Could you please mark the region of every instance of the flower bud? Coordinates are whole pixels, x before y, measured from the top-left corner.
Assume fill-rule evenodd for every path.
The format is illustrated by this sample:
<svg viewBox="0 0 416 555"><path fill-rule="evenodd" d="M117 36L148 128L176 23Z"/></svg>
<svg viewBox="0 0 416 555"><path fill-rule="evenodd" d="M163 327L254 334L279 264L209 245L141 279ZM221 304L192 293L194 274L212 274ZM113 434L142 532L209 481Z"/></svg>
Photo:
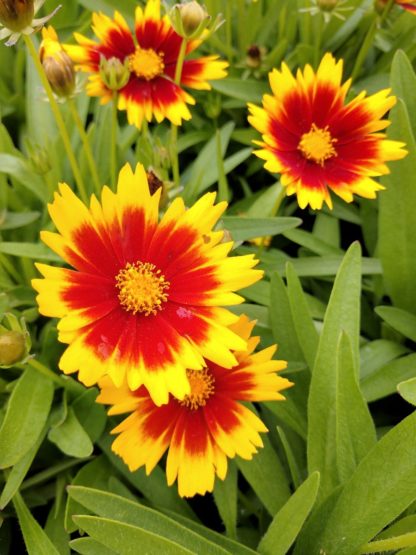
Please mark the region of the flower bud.
<svg viewBox="0 0 416 555"><path fill-rule="evenodd" d="M334 10L339 2L339 0L317 0L317 4L319 8L323 11L325 11L329 12Z"/></svg>
<svg viewBox="0 0 416 555"><path fill-rule="evenodd" d="M194 0L193 1L174 5L170 12L170 17L172 25L177 33L184 38L189 39L199 38L211 21L211 16L207 13L206 9L199 4Z"/></svg>
<svg viewBox="0 0 416 555"><path fill-rule="evenodd" d="M7 367L23 361L27 355L27 344L25 335L23 333L16 331L7 331L3 332L0 332L0 367Z"/></svg>
<svg viewBox="0 0 416 555"><path fill-rule="evenodd" d="M31 24L34 17L34 0L0 0L0 23L8 29L14 32L20 32Z"/></svg>
<svg viewBox="0 0 416 555"><path fill-rule="evenodd" d="M101 56L100 61L100 67L99 65L101 79L107 88L113 91L117 91L123 88L128 83L130 76L130 72L128 64L128 58L125 59L124 63L119 60L118 58L114 57L107 59L103 56Z"/></svg>
<svg viewBox="0 0 416 555"><path fill-rule="evenodd" d="M164 182L153 172L150 168L146 173L148 182L149 191L152 196L161 188L160 206L164 206L168 200L167 195L167 189Z"/></svg>
<svg viewBox="0 0 416 555"><path fill-rule="evenodd" d="M74 66L72 61L66 52L62 51L52 57L50 56L44 59L42 63L45 73L53 91L54 91L57 96L65 98L71 96L75 89L75 73Z"/></svg>

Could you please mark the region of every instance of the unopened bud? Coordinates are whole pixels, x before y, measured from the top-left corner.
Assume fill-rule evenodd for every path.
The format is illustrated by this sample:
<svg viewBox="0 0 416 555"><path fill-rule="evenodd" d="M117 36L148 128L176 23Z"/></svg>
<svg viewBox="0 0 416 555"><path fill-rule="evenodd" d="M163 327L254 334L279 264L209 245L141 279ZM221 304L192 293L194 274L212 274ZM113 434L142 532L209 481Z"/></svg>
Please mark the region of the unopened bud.
<svg viewBox="0 0 416 555"><path fill-rule="evenodd" d="M164 206L167 201L167 189L164 182L151 170L148 170L146 173L148 181L148 185L150 193L153 196L161 188L160 206Z"/></svg>
<svg viewBox="0 0 416 555"><path fill-rule="evenodd" d="M26 357L27 353L26 337L23 333L16 331L7 331L0 334L0 366L12 366L12 365L22 361Z"/></svg>
<svg viewBox="0 0 416 555"><path fill-rule="evenodd" d="M206 9L194 0L191 1L174 5L170 12L170 16L172 25L177 33L184 38L189 39L199 38L211 21L211 16L207 13Z"/></svg>
<svg viewBox="0 0 416 555"><path fill-rule="evenodd" d="M0 0L0 23L8 29L14 32L20 32L30 25L34 17L34 0Z"/></svg>
<svg viewBox="0 0 416 555"><path fill-rule="evenodd" d="M266 49L264 47L260 47L253 43L248 49L246 55L246 64L248 68L256 69L260 67L264 57L266 53Z"/></svg>
<svg viewBox="0 0 416 555"><path fill-rule="evenodd" d="M73 62L66 52L62 51L52 56L45 58L42 63L48 80L55 94L60 97L68 97L72 95L75 89L75 72Z"/></svg>
<svg viewBox="0 0 416 555"><path fill-rule="evenodd" d="M317 0L317 4L319 8L323 11L325 11L330 12L334 10L339 2L339 0Z"/></svg>
<svg viewBox="0 0 416 555"><path fill-rule="evenodd" d="M107 59L103 56L101 56L99 69L101 78L107 88L113 91L117 91L123 88L128 83L130 76L130 72L128 64L128 59L127 57L123 63L119 58L113 57Z"/></svg>

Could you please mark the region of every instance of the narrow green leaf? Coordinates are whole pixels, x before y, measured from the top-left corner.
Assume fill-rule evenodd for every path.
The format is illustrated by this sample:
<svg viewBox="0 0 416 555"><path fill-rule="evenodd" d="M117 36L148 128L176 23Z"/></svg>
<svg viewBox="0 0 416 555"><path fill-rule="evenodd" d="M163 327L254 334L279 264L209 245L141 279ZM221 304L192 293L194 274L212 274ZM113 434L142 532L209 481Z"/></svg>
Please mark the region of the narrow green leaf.
<svg viewBox="0 0 416 555"><path fill-rule="evenodd" d="M4 219L0 218L0 230L7 230L14 229L26 226L35 221L39 218L40 214L39 212L21 212L23 213L6 212Z"/></svg>
<svg viewBox="0 0 416 555"><path fill-rule="evenodd" d="M252 218L237 216L227 216L222 218L223 226L231 233L233 241L243 241L257 237L272 236L280 234L287 230L299 226L302 222L300 218L284 217L256 218Z"/></svg>
<svg viewBox="0 0 416 555"><path fill-rule="evenodd" d="M289 469L294 486L297 488L301 485L301 475L296 457L288 440L285 432L281 426L277 426L277 431L285 453Z"/></svg>
<svg viewBox="0 0 416 555"><path fill-rule="evenodd" d="M21 257L26 257L31 259L53 261L60 261L59 257L44 245L40 243L12 242L0 242L0 252L11 255Z"/></svg>
<svg viewBox="0 0 416 555"><path fill-rule="evenodd" d="M360 374L362 379L364 379L376 372L386 364L403 355L408 353L409 349L405 346L399 343L383 339L377 339L363 345L360 350L361 368Z"/></svg>
<svg viewBox="0 0 416 555"><path fill-rule="evenodd" d="M391 165L391 173L382 179L387 188L380 197L379 208L379 240L378 251L383 268L383 278L386 289L396 307L415 312L416 302L416 289L414 285L416 278L416 221L413 208L416 204L416 189L413 184L414 170L416 163L416 143L411 130L408 112L404 103L400 100L390 113L391 125L388 132L390 138L397 138L406 143L409 154L402 160L398 161Z"/></svg>
<svg viewBox="0 0 416 555"><path fill-rule="evenodd" d="M406 337L416 342L416 315L399 308L387 306L380 306L375 308L375 312L388 324L394 329Z"/></svg>
<svg viewBox="0 0 416 555"><path fill-rule="evenodd" d="M406 401L415 406L416 406L416 378L412 378L402 382L398 384L397 388L399 393Z"/></svg>
<svg viewBox="0 0 416 555"><path fill-rule="evenodd" d="M162 537L163 535L163 529L159 533L160 535L149 532L135 526L123 523L109 519L89 516L73 516L74 520L78 526L92 537L107 547L114 550L119 555L137 555L138 547L142 553L162 553L165 555L190 555L196 553Z"/></svg>
<svg viewBox="0 0 416 555"><path fill-rule="evenodd" d="M157 535L163 532L163 537L185 548L209 555L224 555L227 551L203 538L159 512L119 496L98 490L72 485L69 489L69 495L96 515L126 524L130 524Z"/></svg>
<svg viewBox="0 0 416 555"><path fill-rule="evenodd" d="M319 473L314 471L296 491L282 508L275 516L260 543L257 549L262 555L285 555L291 547L310 512L316 500L319 486Z"/></svg>
<svg viewBox="0 0 416 555"><path fill-rule="evenodd" d="M70 547L77 553L84 555L117 555L117 552L107 547L95 540L86 536L85 538L78 538L69 542Z"/></svg>
<svg viewBox="0 0 416 555"><path fill-rule="evenodd" d="M410 121L412 125L413 134L416 134L416 100L414 92L416 89L416 76L411 63L405 52L399 49L395 54L392 61L390 82L394 94L406 103Z"/></svg>
<svg viewBox="0 0 416 555"><path fill-rule="evenodd" d="M298 340L299 345L306 361L311 370L313 367L318 346L319 336L314 325L306 298L303 292L302 287L294 269L292 263L286 264L287 286L287 291L292 317Z"/></svg>
<svg viewBox="0 0 416 555"><path fill-rule="evenodd" d="M398 384L401 382L414 377L416 364L416 352L412 354L396 359L383 366L372 374L364 378L361 382L361 389L367 401L370 402L380 399L396 392Z"/></svg>
<svg viewBox="0 0 416 555"><path fill-rule="evenodd" d="M279 458L267 437L263 437L264 447L254 456L252 460L247 461L240 458L236 458L238 467L261 501L269 513L273 516L283 506L290 496L290 491L285 472Z"/></svg>
<svg viewBox="0 0 416 555"><path fill-rule="evenodd" d="M227 96L246 102L251 102L260 103L263 95L269 88L267 83L260 81L228 78L226 79L213 81L212 84L213 89Z"/></svg>
<svg viewBox="0 0 416 555"><path fill-rule="evenodd" d="M369 541L388 524L400 515L416 498L416 443L414 439L416 432L416 412L403 420L382 438L362 461L351 478L345 485L332 511L325 520L320 519L320 528L316 527L303 539L300 553L308 553L308 555L319 555L323 552L341 555L350 555L357 552L362 545Z"/></svg>
<svg viewBox="0 0 416 555"><path fill-rule="evenodd" d="M37 442L45 425L51 406L54 390L53 383L48 379L28 367L19 379L9 399L6 414L0 429L0 468L7 468L19 462Z"/></svg>
<svg viewBox="0 0 416 555"><path fill-rule="evenodd" d="M238 474L236 466L234 462L230 460L228 467L227 475L224 481L217 479L213 493L214 499L219 513L224 523L226 530L228 536L235 539L237 536L237 495L238 489L237 480Z"/></svg>
<svg viewBox="0 0 416 555"><path fill-rule="evenodd" d="M13 497L13 502L18 518L27 551L29 555L59 555L59 553L54 546L46 534L31 514L19 492Z"/></svg>
<svg viewBox="0 0 416 555"><path fill-rule="evenodd" d="M308 406L308 463L309 473L318 470L321 474L321 488L320 495L321 499L325 498L339 482L336 454L336 419L333 415L337 413L337 403L339 392L339 378L337 368L337 355L338 343L341 332L345 330L351 339L354 365L358 369L358 354L361 278L361 251L358 243L353 243L347 252L336 277L326 313L315 362L312 374Z"/></svg>
<svg viewBox="0 0 416 555"><path fill-rule="evenodd" d="M93 445L87 433L79 422L72 408L70 406L65 421L58 426L51 429L48 435L48 439L53 443L64 453L70 456L81 458L88 457L93 452Z"/></svg>
<svg viewBox="0 0 416 555"><path fill-rule="evenodd" d="M46 203L48 196L48 192L41 178L32 171L26 161L16 156L9 154L0 153L0 173L7 174L13 177L34 195L42 201Z"/></svg>

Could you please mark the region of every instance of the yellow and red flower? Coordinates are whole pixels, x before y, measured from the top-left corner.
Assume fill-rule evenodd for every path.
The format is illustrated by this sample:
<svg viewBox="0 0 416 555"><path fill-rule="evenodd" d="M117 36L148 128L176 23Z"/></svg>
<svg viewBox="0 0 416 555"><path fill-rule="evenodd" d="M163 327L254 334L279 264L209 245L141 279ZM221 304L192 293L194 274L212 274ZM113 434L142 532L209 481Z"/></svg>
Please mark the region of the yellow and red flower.
<svg viewBox="0 0 416 555"><path fill-rule="evenodd" d="M395 4L410 12L414 14L416 14L416 0L395 0L394 3ZM376 0L376 8L380 11L384 9L387 4L387 0Z"/></svg>
<svg viewBox="0 0 416 555"><path fill-rule="evenodd" d="M144 169L140 164L134 174L127 164L120 173L116 194L106 187L102 189L101 204L94 195L88 209L66 184L62 185L48 209L59 233L44 231L41 235L43 241L75 269L58 268L43 264L36 265L45 279L33 279L33 286L39 293L37 299L41 314L61 319L58 325L60 341L69 344L58 365L66 373L79 372L79 380L89 387L108 373L116 385L120 385L126 377L129 388L136 389L144 383L156 405L166 403L170 392L180 399L191 391L185 369L201 370L205 365L204 358L229 369L237 362L231 350L243 350L246 342L227 327L238 318L223 307L242 302L243 298L232 291L252 284L262 277L262 271L253 269L257 262L252 255L227 257L233 242L222 243L223 231L211 231L226 208L225 201L214 205L215 193L207 193L187 210L181 198L176 197L158 224L158 211L161 188L151 195Z"/></svg>
<svg viewBox="0 0 416 555"><path fill-rule="evenodd" d="M123 65L126 60L131 76L126 85L118 91L118 109L127 110L128 122L140 128L144 120L151 121L153 117L160 123L165 117L176 125L192 117L186 104L195 104L194 100L182 87L204 90L211 89L208 81L222 78L226 76L225 68L229 65L214 55L197 58L184 61L179 85L174 83L175 71L181 45L183 39L175 32L167 15L161 18L160 11L160 0L148 0L144 11L140 6L136 8L135 19L135 37L124 19L117 11L112 19L101 13L93 13L93 29L99 41L94 41L77 33L74 35L79 45L65 45L66 50L76 64L78 69L91 73L87 90L89 95L100 97L104 104L113 98L114 92L107 87L100 74L100 61L102 57L109 60L116 57ZM201 41L189 41L186 48L186 55L190 54L199 45Z"/></svg>
<svg viewBox="0 0 416 555"><path fill-rule="evenodd" d="M389 173L386 161L402 159L406 154L403 143L386 139L385 133L379 133L390 124L387 120L381 119L397 101L388 88L368 97L364 91L347 104L345 98L351 83L350 79L342 85L342 60L337 62L331 54L325 54L316 73L308 64L294 76L284 62L280 71L275 68L269 75L273 95L264 95L262 108L249 104L249 121L262 135L263 142L257 142L262 148L254 152L265 161L265 169L281 174L281 182L286 188L287 194L297 194L299 206L304 209L308 204L314 209L320 209L324 201L331 208L333 206L328 188L347 202L352 202L354 193L366 198L375 198L376 192L384 188L372 178Z"/></svg>
<svg viewBox="0 0 416 555"><path fill-rule="evenodd" d="M221 480L225 478L227 471L227 458L238 456L249 461L263 444L259 432L268 432L261 420L239 401L259 401L284 399L281 391L293 385L290 381L278 375L278 371L286 368L286 361L271 360L277 346L272 346L254 354L259 338L250 336L254 324L243 315L230 329L247 342L247 348L235 354L238 363L230 370L206 360L204 370L188 370L187 374L191 388L189 393L182 401L170 396L168 404L157 407L144 387L132 391L126 386L118 388L106 377L100 382L101 392L96 401L112 405L108 414L132 413L111 433L119 434L112 446L113 451L120 456L132 472L144 465L148 475L168 449L166 472L169 486L178 480L179 495L188 497L212 491L216 474Z"/></svg>

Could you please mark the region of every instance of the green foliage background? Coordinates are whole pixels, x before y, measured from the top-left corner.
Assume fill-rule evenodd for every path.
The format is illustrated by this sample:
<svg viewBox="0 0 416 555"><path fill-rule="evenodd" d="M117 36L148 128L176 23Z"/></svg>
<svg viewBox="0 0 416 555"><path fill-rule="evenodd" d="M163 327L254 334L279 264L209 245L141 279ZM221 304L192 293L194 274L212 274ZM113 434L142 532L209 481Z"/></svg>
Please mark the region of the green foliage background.
<svg viewBox="0 0 416 555"><path fill-rule="evenodd" d="M57 342L56 321L39 317L30 280L36 276L34 261L58 262L56 256L39 242L39 230L51 228L46 206L58 181L73 181L60 137L32 64L22 43L13 48L0 47L0 314L11 313L28 323L35 363L1 370L0 384L0 553L109 555L137 553L271 555L354 555L381 551L409 555L416 554L416 372L416 95L416 79L412 66L416 56L416 17L395 7L380 26L371 0L348 0L344 21L332 17L327 25L321 16L298 10L313 5L308 0L206 1L209 13L223 12L227 21L203 48L230 60L229 78L213 83L213 93L198 93L192 120L181 127L179 142L183 195L189 205L206 189L215 189L231 204L223 223L237 242L237 253L256 253L267 278L242 292L248 301L237 309L258 320L256 330L265 346L277 341L280 357L290 361L286 375L295 382L285 402L269 402L256 407L270 430L263 448L253 461L233 460L225 482L217 480L214 494L188 501L179 498L174 487L168 488L160 466L148 478L142 469L133 473L111 452L109 431L115 424L95 402L96 389L86 389L73 379L60 377L56 364L64 347ZM345 79L355 72L352 95L364 89L372 93L390 85L399 101L390 115L389 137L406 142L409 154L404 160L390 164L391 174L381 179L386 188L376 201L359 199L350 206L335 198L333 211L300 211L293 196L286 199L277 218L270 213L282 188L251 153L257 133L246 125L246 102L260 103L262 94L268 90L267 72L284 60L292 69L310 62L316 67L324 51L345 59ZM151 126L152 140L127 125L120 113L118 160L154 166L167 179L166 151L169 129L168 125ZM88 33L92 10L119 11L132 23L136 0L67 0L53 21L62 41L70 41L73 30ZM75 103L87 128L102 183L109 181L111 109L80 93ZM91 181L83 150L65 104L61 107L87 184ZM252 43L267 49L259 68L248 68L245 54ZM243 242L250 238L273 235L271 247L263 248ZM53 0L46 1L45 14L55 7Z"/></svg>

